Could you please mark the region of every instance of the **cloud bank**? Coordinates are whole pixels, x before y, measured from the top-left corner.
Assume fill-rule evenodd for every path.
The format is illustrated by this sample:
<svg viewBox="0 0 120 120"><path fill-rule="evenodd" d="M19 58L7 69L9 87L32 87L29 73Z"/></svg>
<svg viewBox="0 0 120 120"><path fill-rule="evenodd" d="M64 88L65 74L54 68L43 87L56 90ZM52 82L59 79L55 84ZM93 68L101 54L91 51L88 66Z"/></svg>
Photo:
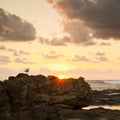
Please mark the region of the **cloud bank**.
<svg viewBox="0 0 120 120"><path fill-rule="evenodd" d="M72 61L77 62L83 61L84 62L90 62L90 61L87 57L83 56L75 55L73 59L72 60Z"/></svg>
<svg viewBox="0 0 120 120"><path fill-rule="evenodd" d="M63 38L57 39L59 38L54 38L50 40L42 37L39 37L39 42L42 44L54 46L68 46L66 45L70 42L70 38L65 36Z"/></svg>
<svg viewBox="0 0 120 120"><path fill-rule="evenodd" d="M36 31L32 24L21 18L20 17L5 11L4 10L0 8L0 41L12 41L16 42L21 41L27 41L34 40L36 37Z"/></svg>
<svg viewBox="0 0 120 120"><path fill-rule="evenodd" d="M65 56L61 54L58 54L54 51L50 51L50 53L46 54L42 53L42 56L46 59L57 59Z"/></svg>
<svg viewBox="0 0 120 120"><path fill-rule="evenodd" d="M69 29L66 29L66 24L63 25L65 29L66 32L71 35L72 41L74 43L80 43L84 45L89 45L94 44L93 39L94 38L96 38L104 40L114 39L115 40L120 40L120 9L119 4L120 6L120 1L118 0L48 0L48 2L52 4L55 9L64 17L66 16L68 21L71 21L72 21L72 24L74 20L74 25L73 25L71 25L71 22L68 22L67 25L68 27L69 25ZM76 38L77 35L79 39ZM105 45L107 44L103 44L101 45ZM109 45L108 43L107 45Z"/></svg>
<svg viewBox="0 0 120 120"><path fill-rule="evenodd" d="M30 62L27 58L16 58L14 62L22 64L36 64L34 62Z"/></svg>

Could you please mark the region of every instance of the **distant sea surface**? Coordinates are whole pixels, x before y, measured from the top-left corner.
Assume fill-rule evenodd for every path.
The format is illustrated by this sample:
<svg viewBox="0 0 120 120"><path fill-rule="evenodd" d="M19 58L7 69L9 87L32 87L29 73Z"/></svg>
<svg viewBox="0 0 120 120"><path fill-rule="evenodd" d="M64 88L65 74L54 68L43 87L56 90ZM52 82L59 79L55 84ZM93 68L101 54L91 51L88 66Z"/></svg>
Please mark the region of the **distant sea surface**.
<svg viewBox="0 0 120 120"><path fill-rule="evenodd" d="M120 89L120 80L87 80L87 81L90 85L93 90L99 90L112 89Z"/></svg>
<svg viewBox="0 0 120 120"><path fill-rule="evenodd" d="M93 91L94 90L98 90L101 91L99 90L113 89L120 89L120 80L87 80L87 81L90 85ZM111 105L113 106L109 105L101 105L103 106L95 105L91 105L93 106L89 106L82 109L90 109L102 107L105 109L118 110L120 110L120 105Z"/></svg>

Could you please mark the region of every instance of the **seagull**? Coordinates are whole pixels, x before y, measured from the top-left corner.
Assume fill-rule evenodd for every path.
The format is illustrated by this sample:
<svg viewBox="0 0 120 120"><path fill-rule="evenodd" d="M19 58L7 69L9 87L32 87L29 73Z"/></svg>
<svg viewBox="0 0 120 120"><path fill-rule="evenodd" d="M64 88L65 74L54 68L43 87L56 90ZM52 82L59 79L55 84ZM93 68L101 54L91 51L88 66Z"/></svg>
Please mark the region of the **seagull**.
<svg viewBox="0 0 120 120"><path fill-rule="evenodd" d="M28 73L30 70L29 68L26 68L24 72Z"/></svg>

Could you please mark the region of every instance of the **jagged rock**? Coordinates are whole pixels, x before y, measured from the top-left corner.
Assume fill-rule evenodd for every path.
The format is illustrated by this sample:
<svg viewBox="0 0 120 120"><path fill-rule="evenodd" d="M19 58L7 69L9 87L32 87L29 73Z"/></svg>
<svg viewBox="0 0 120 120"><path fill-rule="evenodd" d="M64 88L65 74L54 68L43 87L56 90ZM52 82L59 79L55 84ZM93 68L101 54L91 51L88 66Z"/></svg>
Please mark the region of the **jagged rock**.
<svg viewBox="0 0 120 120"><path fill-rule="evenodd" d="M61 80L54 76L50 76L46 77L42 75L32 76L30 76L26 74L21 73L15 77L9 77L9 79L3 82L0 82L0 120L91 120L120 120L120 111L118 110L112 110L100 108L88 110L83 110L78 108L80 108L89 105L91 101L91 89L88 83L85 82L83 77L81 77L77 79L69 78L71 79L65 79ZM99 93L94 91L93 96L98 94ZM108 92L104 91L103 93L108 94ZM101 97L101 92L100 95ZM78 110L75 109L80 109Z"/></svg>
<svg viewBox="0 0 120 120"><path fill-rule="evenodd" d="M38 104L42 102L47 102L48 104L54 106L52 105L62 104L70 106L74 108L81 108L90 104L91 100L91 89L89 85L89 84L84 81L84 78L81 77L77 79L72 79L74 78L69 79L65 79L61 80L54 76L50 76L46 77L41 75L35 76L29 76L26 74L22 74L24 73L17 75L16 77L12 79L10 77L8 81L5 81L5 85L7 86L6 90L9 96L11 103L12 106L15 106L10 108L15 109L15 111L21 109L25 109L36 104Z"/></svg>
<svg viewBox="0 0 120 120"><path fill-rule="evenodd" d="M28 74L19 73L16 77L9 77L9 79L4 81L5 82L0 82L0 113L1 115L0 116L2 120L7 120L7 117L8 119L10 115L13 120L14 120L16 114L17 115L18 115L24 111L27 115L27 113L31 114L31 112L30 111L37 107L39 108L40 105L47 104L46 107L46 109L50 106L58 108L65 108L78 109L89 105L91 101L91 89L88 83L85 82L84 78L81 77L77 79L69 78L71 79L65 79L61 80L54 76L50 76L46 77L42 75L33 76L29 76Z"/></svg>
<svg viewBox="0 0 120 120"><path fill-rule="evenodd" d="M92 104L95 105L120 105L120 90L115 90L117 89L113 90L115 89L108 89L99 91L96 90L92 91L92 97L93 95Z"/></svg>

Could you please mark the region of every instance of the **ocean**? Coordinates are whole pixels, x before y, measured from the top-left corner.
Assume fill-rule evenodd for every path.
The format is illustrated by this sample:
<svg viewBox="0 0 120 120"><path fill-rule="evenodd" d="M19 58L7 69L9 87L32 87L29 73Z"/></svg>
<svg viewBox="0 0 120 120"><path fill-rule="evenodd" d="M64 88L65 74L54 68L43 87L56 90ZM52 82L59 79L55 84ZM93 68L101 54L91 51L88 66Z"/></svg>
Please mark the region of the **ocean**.
<svg viewBox="0 0 120 120"><path fill-rule="evenodd" d="M120 89L120 80L87 80L87 81L90 85L93 91L94 90L98 90L99 91L109 89L117 89L115 90ZM102 108L114 110L120 110L120 105L100 105L102 106L96 105L91 105L82 109L88 109L86 110L90 109L102 107Z"/></svg>
<svg viewBox="0 0 120 120"><path fill-rule="evenodd" d="M90 85L93 90L99 90L112 89L120 89L120 80L87 80L87 81Z"/></svg>

